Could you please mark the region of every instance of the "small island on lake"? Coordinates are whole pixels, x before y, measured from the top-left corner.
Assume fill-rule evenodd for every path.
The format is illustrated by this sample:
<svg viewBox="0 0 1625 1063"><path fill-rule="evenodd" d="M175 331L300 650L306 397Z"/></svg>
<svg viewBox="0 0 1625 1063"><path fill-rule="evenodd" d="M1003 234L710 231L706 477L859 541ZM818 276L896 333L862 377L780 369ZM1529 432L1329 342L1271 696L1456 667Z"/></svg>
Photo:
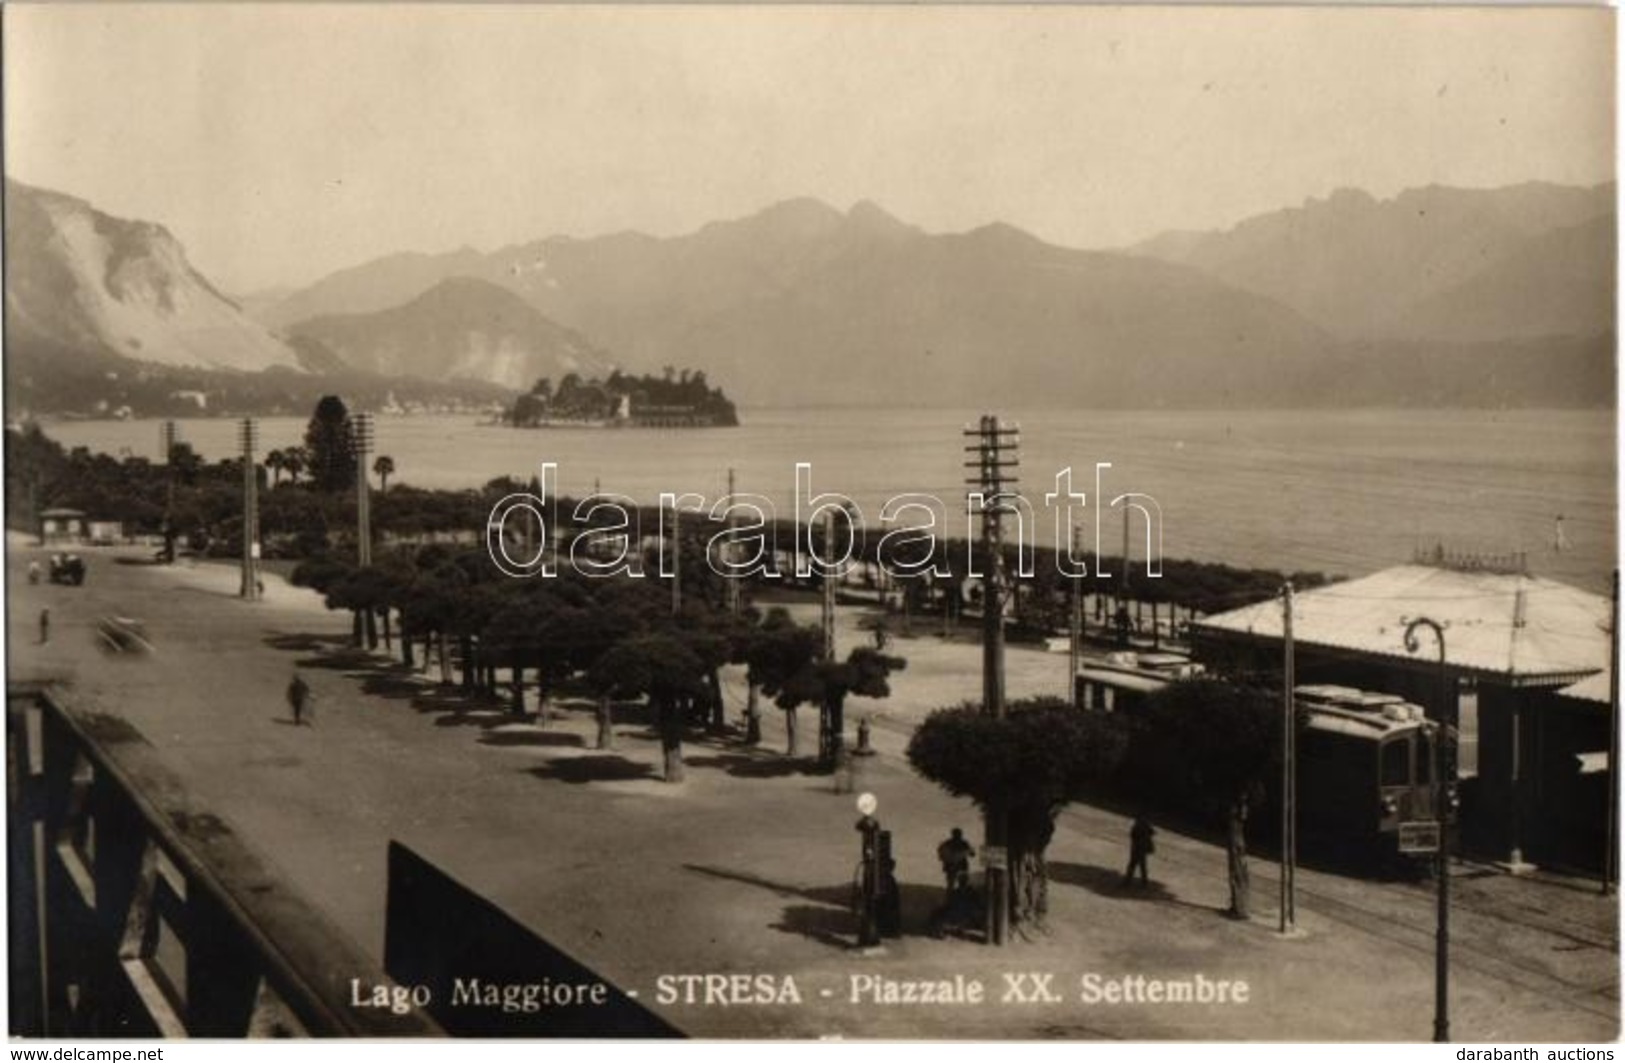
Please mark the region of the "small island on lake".
<svg viewBox="0 0 1625 1063"><path fill-rule="evenodd" d="M576 373L566 373L555 387L550 378L539 379L529 392L519 396L506 419L515 427L577 426L682 428L738 426L736 408L719 387L710 386L703 371L666 367L663 376L633 376L616 369L603 379L582 377Z"/></svg>

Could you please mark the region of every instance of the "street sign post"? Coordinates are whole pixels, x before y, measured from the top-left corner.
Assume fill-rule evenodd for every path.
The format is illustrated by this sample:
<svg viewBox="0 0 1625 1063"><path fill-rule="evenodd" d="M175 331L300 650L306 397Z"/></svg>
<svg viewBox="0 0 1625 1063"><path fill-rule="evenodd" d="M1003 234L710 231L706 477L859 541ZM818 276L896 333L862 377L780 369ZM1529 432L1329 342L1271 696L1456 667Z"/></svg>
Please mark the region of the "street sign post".
<svg viewBox="0 0 1625 1063"><path fill-rule="evenodd" d="M1398 849L1400 853L1417 854L1434 854L1440 851L1442 834L1440 822L1435 821L1400 822L1398 829Z"/></svg>

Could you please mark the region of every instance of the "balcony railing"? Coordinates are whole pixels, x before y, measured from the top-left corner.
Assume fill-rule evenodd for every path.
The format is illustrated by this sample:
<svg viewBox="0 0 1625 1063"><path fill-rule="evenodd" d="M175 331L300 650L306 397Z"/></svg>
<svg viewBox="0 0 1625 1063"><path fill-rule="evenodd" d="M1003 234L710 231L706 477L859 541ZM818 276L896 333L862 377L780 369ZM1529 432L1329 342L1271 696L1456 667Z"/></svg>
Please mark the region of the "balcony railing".
<svg viewBox="0 0 1625 1063"><path fill-rule="evenodd" d="M367 986L389 984L377 965L190 792L162 762L156 750L125 720L74 702L71 694L45 685L13 683L7 689L7 738L10 1007L12 1036L166 1037L404 1037L441 1035L441 1029L424 1013L351 1007L351 979Z"/></svg>

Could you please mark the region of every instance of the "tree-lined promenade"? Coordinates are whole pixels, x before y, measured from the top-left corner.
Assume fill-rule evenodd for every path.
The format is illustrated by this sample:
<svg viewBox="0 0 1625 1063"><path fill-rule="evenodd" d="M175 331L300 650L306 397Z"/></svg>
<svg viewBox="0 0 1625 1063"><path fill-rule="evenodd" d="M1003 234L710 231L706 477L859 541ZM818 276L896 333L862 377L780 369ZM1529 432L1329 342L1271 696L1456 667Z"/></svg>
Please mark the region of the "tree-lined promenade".
<svg viewBox="0 0 1625 1063"><path fill-rule="evenodd" d="M879 560L882 536L849 527L859 577L853 591L880 607L869 644L838 648L828 632L834 596L827 593L825 626L799 624L782 608L758 608L751 602L770 588L829 592L826 575L799 555L836 556L831 529L779 522L776 541L795 544L778 578L742 581L720 575L709 551L725 523L648 515L659 537L627 537L622 549L641 555L643 574L588 575L572 560L603 542L603 529L559 519L576 510L570 500L501 527L498 549L552 560L553 578L513 579L493 561L491 543L422 542L426 532L470 533L485 527L492 503L530 485L496 479L477 492L417 492L401 485L381 490L374 510L372 564L357 564L354 537L345 532L358 485L356 426L341 401L331 396L319 403L299 452L275 455L257 526L270 552L295 555L290 582L319 591L330 609L349 611L354 645L384 651L470 696L506 703L512 718L546 722L550 701L564 688L588 690L597 704L596 748L614 748L616 703L646 702L661 738L663 779L683 781L685 736L729 733L721 676L724 667L743 667L748 691L740 730L745 746L760 744L764 708L782 711L788 758L802 756L800 709L817 713L816 767L830 773L844 767L849 700L887 698L891 677L908 666L892 639L939 615L948 631L983 604L978 555L959 540L911 539L919 574L900 578ZM1017 704L1008 719L978 719L976 705L938 712L923 723L910 751L915 768L950 791L1011 816L1012 911L1017 923L1042 924L1046 910L1044 857L1054 818L1071 799L1102 791L1196 815L1216 809L1231 823L1231 911L1245 917L1249 907L1242 823L1279 745L1267 694L1213 684L1208 690L1185 687L1167 700L1186 709L1149 729L1119 717L1079 713L1063 702ZM130 499L135 531L157 511L169 558L182 528L196 550L240 552L241 525L232 526L241 462L200 463L181 443L164 466L69 453L35 433L9 436L9 493L55 504ZM1097 631L1126 642L1133 606L1151 605L1153 640L1161 629L1158 607L1194 610L1271 596L1282 575L1167 561L1162 578L1129 580L1119 563L1109 612L1097 590ZM1066 630L1080 597L1050 555L1020 573L1013 544L1004 561L1017 575L1006 622L1012 637L1038 640ZM1235 707L1243 715L1187 711L1194 701ZM381 459L373 465L382 482L395 468Z"/></svg>
<svg viewBox="0 0 1625 1063"><path fill-rule="evenodd" d="M37 533L37 513L63 506L122 523L127 536L172 536L178 548L207 556L234 557L241 555L242 469L239 458L205 462L185 443L177 443L167 463L62 448L36 426L6 430L6 500L12 528ZM1161 578L1130 578L1110 556L1105 567L1112 576L1063 577L1052 547L1037 545L1030 577L1017 576L1010 618L1012 638L1041 637L1066 630L1069 593L1078 581L1091 605L1085 619L1093 628L1116 626L1123 611L1132 630L1174 631L1184 619L1271 598L1286 577L1301 589L1326 581L1321 573L1286 573L1164 558ZM353 419L341 402L324 400L307 431L306 446L272 450L260 462L259 531L264 558L294 560L356 556ZM411 470L380 453L371 465L379 490L373 492L371 526L376 548L432 542L479 542L493 510L507 496L535 491L539 485L504 476L466 490L423 490L410 485ZM859 526L852 553L857 583L886 597L900 624L956 622L979 605L980 584L972 574L972 554L963 538L941 537L898 553L896 559L927 564L933 572L899 578L880 565L882 530ZM765 535L784 552L771 585L817 589L818 577L798 578L793 554L798 543L822 544L823 529L780 519L771 521ZM559 551L568 557L575 539L593 526L573 519L580 500L564 496L548 504ZM725 526L698 515L685 515L676 536L684 540L684 558L691 556L690 541L708 539ZM645 505L635 510L636 528L663 528L660 509ZM1101 560L1086 552L1080 558L1092 574L1102 572ZM758 577L745 582L747 594L765 583ZM656 534L637 546L661 545Z"/></svg>
<svg viewBox="0 0 1625 1063"><path fill-rule="evenodd" d="M249 838L370 952L383 954L387 841L398 838L616 984L636 990L688 1033L707 1036L1419 1039L1426 1036L1431 1010L1431 893L1424 885L1358 880L1305 867L1300 873L1300 940L1275 936L1271 864L1254 866L1255 920L1222 918L1230 903L1223 836L1161 817L1149 889L1121 887L1129 824L1121 804L1075 801L1056 814L1047 851L1047 934L1026 934L1011 953L975 947L959 936L931 939L928 918L943 896L933 847L953 824L975 837L973 808L917 776L904 754L915 723L974 683L979 652L971 639L925 633L893 643L910 667L891 676L865 779L895 840L905 933L873 957L852 952L856 923L848 907L856 848L851 799L783 755L783 713L764 712L762 747L747 747L736 715L744 700L743 667L723 669L732 726L721 736L690 728L686 782L662 783L660 737L642 708L618 702L615 753L596 751L595 700L580 679L560 689L546 721L515 717L505 697L489 699L439 684L438 668L348 648L353 620L270 573L263 601L243 603L229 565L115 564L149 558L132 550L92 553L85 587L29 586L22 570L43 552L16 537L12 544L12 666L29 674L71 671L77 695L139 728L210 808ZM1461 868L1453 1007L1460 1029L1496 1039L1606 1037L1616 1014L1611 926L1590 893L1507 876L1486 876ZM1232 1009L1082 1004L1079 978L1191 978L1248 980L1249 1003ZM753 971L799 980L804 1005L725 1007L658 1003L659 976L689 971ZM981 1007L890 1007L850 1001L849 978L859 974L891 979L979 978L988 988ZM144 620L157 651L144 661L105 658L93 650L95 618L120 609ZM1015 703L1062 684L1065 656L1012 648L1011 691ZM1042 1008L1003 1002L1002 973L1013 967L1053 972L1066 1001ZM315 727L289 727L283 690L295 665L311 682L317 707ZM859 623L879 614L873 603L840 610L838 640L848 646L870 638ZM51 643L34 646L33 617L47 603L54 617ZM802 621L818 611L810 600L789 608Z"/></svg>

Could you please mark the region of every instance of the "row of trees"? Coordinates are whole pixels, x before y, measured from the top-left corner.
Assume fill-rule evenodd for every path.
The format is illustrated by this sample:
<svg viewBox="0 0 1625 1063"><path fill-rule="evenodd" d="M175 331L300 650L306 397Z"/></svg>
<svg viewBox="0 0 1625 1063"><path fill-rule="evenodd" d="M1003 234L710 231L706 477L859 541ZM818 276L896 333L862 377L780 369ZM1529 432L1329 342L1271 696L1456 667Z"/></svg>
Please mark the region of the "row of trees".
<svg viewBox="0 0 1625 1063"><path fill-rule="evenodd" d="M272 476L271 487L281 486L282 478L286 474L291 485L297 485L301 474L314 467L315 462L308 448L296 447L273 449L264 456L263 464ZM396 473L394 459L388 455L378 455L372 464L372 473L380 478L380 490L388 491L388 478ZM176 463L177 455L172 452L171 465ZM188 446L183 443L177 443L177 449ZM354 476L350 477L353 486Z"/></svg>
<svg viewBox="0 0 1625 1063"><path fill-rule="evenodd" d="M178 444L167 467L132 457L121 460L77 447L71 454L33 427L7 433L7 495L13 520L27 529L40 509L63 505L121 519L131 534L159 534L167 525L194 541L234 554L239 548L241 465L235 458L205 465L186 443ZM353 523L356 466L354 421L341 399L328 395L317 405L302 446L274 450L265 456L267 489L261 496L261 531L270 555L310 559L338 545ZM498 498L536 486L503 477L471 491L430 491L389 484L397 468L392 458L380 454L371 466L386 491L373 505L374 534L400 539L478 535ZM967 603L974 608L980 596L963 542L938 539L930 549L916 544L907 560L931 559L949 574L894 578L881 570L880 529L858 529L854 553L866 583L882 592L907 634L914 618L929 615L954 620ZM1085 591L1113 593L1135 605L1203 612L1232 608L1276 595L1283 573L1166 559L1161 579L1083 579ZM1036 549L1033 576L1016 580L1012 635L1038 637L1067 629L1072 582L1059 575L1051 548ZM698 544L720 529L703 521L684 521L685 578L705 580L714 576ZM808 534L791 521L779 521L771 530L784 552L782 568L789 571L789 548ZM1325 582L1318 573L1295 573L1292 577L1299 589ZM651 508L639 514L642 527L658 527L658 513ZM574 500L560 499L553 516L574 512ZM1086 557L1092 573L1101 569L1095 558ZM1014 570L1014 552L1007 557L1007 570ZM788 573L775 584L795 583ZM565 534L587 530L565 526Z"/></svg>
<svg viewBox="0 0 1625 1063"><path fill-rule="evenodd" d="M914 770L956 796L969 797L984 811L1007 816L1012 925L1041 924L1047 908L1047 851L1059 813L1074 800L1107 796L1150 809L1206 819L1225 830L1231 915L1244 919L1251 913L1245 827L1250 814L1265 798L1281 764L1282 726L1278 692L1204 677L1173 683L1150 698L1143 711L1133 715L1079 711L1062 699L1033 699L1012 704L1003 720L989 717L974 703L936 711L916 730L907 751Z"/></svg>

